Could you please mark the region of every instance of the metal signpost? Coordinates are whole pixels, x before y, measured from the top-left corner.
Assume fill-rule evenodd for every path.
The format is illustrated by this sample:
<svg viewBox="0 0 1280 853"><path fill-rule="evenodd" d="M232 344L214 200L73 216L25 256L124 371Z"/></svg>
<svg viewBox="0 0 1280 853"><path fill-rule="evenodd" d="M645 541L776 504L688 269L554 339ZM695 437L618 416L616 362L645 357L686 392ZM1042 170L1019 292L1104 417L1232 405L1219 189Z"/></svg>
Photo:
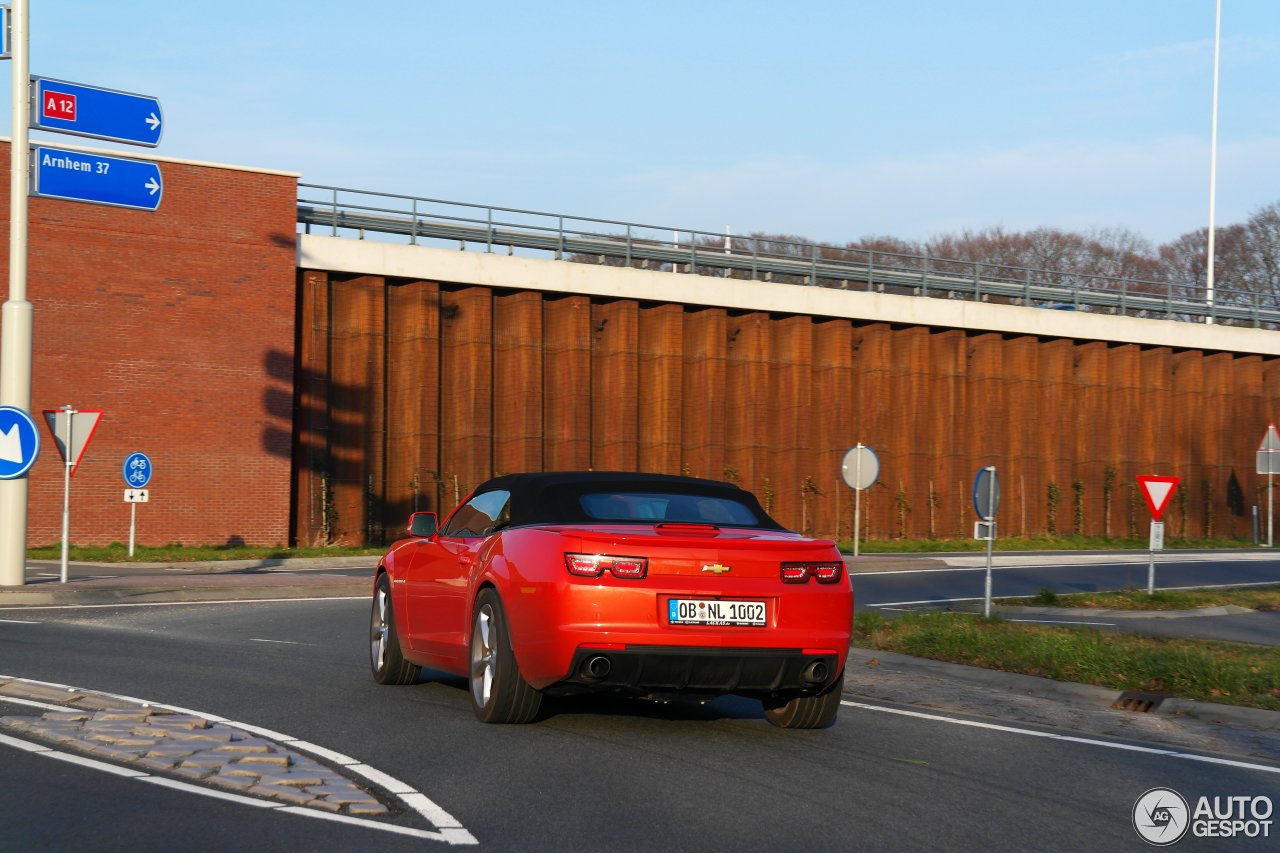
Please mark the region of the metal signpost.
<svg viewBox="0 0 1280 853"><path fill-rule="evenodd" d="M151 147L158 145L163 131L162 111L157 98L88 85L38 77L33 77L31 81L34 96L31 101L31 128Z"/></svg>
<svg viewBox="0 0 1280 853"><path fill-rule="evenodd" d="M986 540L986 569L984 591L984 617L990 618L991 613L993 546L996 535L996 523L995 518L1000 500L1000 488L995 466L986 466L979 470L975 478L973 490L973 501L976 513L982 521L975 525L975 538Z"/></svg>
<svg viewBox="0 0 1280 853"><path fill-rule="evenodd" d="M1154 596L1155 574L1154 553L1163 549L1164 531L1162 517L1169 504L1170 500L1180 481L1180 477L1149 475L1138 475L1137 479L1152 517L1149 540L1149 565L1147 591L1148 596Z"/></svg>
<svg viewBox="0 0 1280 853"><path fill-rule="evenodd" d="M108 156L45 146L33 146L34 162L32 173L31 195L152 211L159 207L163 194L162 177L158 163L122 157Z"/></svg>
<svg viewBox="0 0 1280 853"><path fill-rule="evenodd" d="M33 309L27 298L28 165L29 153L27 120L29 79L28 62L28 0L11 0L8 13L8 51L11 61L11 146L9 214L9 270L7 299L4 303L0 336L0 405L12 407L25 412L31 410L31 376ZM28 478L24 474L0 481L0 585L21 585L25 583L28 488Z"/></svg>
<svg viewBox="0 0 1280 853"><path fill-rule="evenodd" d="M855 490L855 506L853 548L853 557L859 557L861 492L875 483L879 472L878 458L874 451L859 442L855 447L846 452L842 462L842 477L847 484Z"/></svg>
<svg viewBox="0 0 1280 853"><path fill-rule="evenodd" d="M1257 451L1257 459L1256 474L1267 474L1267 546L1273 548L1274 512L1273 491L1274 475L1280 472L1280 436L1274 423L1270 423Z"/></svg>
<svg viewBox="0 0 1280 853"><path fill-rule="evenodd" d="M70 481L102 415L101 411L81 411L68 404L58 410L44 410L44 415L64 462L64 496L62 522L61 565L60 579L63 584L68 581L68 571L70 492Z"/></svg>
<svg viewBox="0 0 1280 853"><path fill-rule="evenodd" d="M122 468L122 474L127 487L124 492L124 501L130 504L130 526L128 555L133 558L135 547L136 517L137 504L149 502L149 493L146 488L152 476L153 468L151 461L147 455L141 452L134 452L125 459Z"/></svg>

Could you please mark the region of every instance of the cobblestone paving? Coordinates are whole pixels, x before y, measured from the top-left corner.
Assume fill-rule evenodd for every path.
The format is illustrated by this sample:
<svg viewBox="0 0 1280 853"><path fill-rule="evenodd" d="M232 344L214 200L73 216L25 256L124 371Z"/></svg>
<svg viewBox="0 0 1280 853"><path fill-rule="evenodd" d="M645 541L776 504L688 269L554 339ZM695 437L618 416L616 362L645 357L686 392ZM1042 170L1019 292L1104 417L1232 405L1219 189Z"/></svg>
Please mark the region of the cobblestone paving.
<svg viewBox="0 0 1280 853"><path fill-rule="evenodd" d="M389 810L376 796L333 769L315 759L228 724L88 691L80 691L0 678L0 695L64 707L59 710L47 710L0 701L0 707L26 710L31 713L0 717L0 730L53 744L61 749L167 776L289 804L354 816L388 816Z"/></svg>

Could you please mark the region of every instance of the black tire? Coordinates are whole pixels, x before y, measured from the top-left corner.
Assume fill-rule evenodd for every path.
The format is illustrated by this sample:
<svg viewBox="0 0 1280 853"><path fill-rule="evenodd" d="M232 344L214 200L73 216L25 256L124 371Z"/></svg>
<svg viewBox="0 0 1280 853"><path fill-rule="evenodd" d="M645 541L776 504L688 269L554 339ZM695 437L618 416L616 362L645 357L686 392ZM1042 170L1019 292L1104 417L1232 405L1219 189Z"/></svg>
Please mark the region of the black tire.
<svg viewBox="0 0 1280 853"><path fill-rule="evenodd" d="M808 729L827 728L834 724L840 704L844 681L843 670L834 683L816 695L808 696L795 696L789 699L767 699L763 702L765 715L769 722L777 727L793 729Z"/></svg>
<svg viewBox="0 0 1280 853"><path fill-rule="evenodd" d="M389 580L387 574L379 574L375 587L370 618L370 662L374 680L379 684L396 685L410 684L417 680L420 667L404 659L395 626Z"/></svg>
<svg viewBox="0 0 1280 853"><path fill-rule="evenodd" d="M469 655L470 664L469 681L473 710L477 718L483 723L510 724L528 723L535 719L541 707L542 695L523 679L514 656L501 599L493 588L486 588L477 598L473 619Z"/></svg>

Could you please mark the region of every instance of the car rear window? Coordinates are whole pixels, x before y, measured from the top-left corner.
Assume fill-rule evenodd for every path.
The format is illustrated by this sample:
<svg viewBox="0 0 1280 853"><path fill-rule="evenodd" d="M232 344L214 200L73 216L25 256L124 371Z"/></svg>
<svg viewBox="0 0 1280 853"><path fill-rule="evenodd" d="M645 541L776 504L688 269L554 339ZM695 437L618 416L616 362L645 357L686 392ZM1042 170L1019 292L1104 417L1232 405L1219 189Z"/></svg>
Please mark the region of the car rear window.
<svg viewBox="0 0 1280 853"><path fill-rule="evenodd" d="M625 491L584 492L578 499L582 510L589 519L599 521L703 523L707 524L755 527L761 522L752 510L744 504L728 497L651 492Z"/></svg>

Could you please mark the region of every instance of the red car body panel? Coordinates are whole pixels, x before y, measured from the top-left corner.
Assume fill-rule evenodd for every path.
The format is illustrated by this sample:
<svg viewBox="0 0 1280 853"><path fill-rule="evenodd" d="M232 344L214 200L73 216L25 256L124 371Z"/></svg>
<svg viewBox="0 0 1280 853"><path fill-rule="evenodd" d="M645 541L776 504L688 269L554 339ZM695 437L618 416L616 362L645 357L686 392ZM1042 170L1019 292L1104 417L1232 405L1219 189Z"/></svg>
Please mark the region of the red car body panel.
<svg viewBox="0 0 1280 853"><path fill-rule="evenodd" d="M390 575L395 625L409 661L457 675L466 675L472 615L478 593L488 585L497 590L506 611L514 655L523 678L538 690L581 682L574 671L586 649L599 648L614 652L653 650L656 654L714 655L722 651L736 655L773 652L794 657L821 655L830 663L828 685L842 674L849 647L854 599L846 571L833 583L783 583L780 570L783 562L844 563L834 543L782 530L653 523L571 523L509 527L485 536L410 538L393 544L378 567ZM669 624L668 607L672 598L765 602L764 627ZM566 567L566 553L647 558L647 575L638 579L616 577L606 571L599 577L575 577Z"/></svg>

